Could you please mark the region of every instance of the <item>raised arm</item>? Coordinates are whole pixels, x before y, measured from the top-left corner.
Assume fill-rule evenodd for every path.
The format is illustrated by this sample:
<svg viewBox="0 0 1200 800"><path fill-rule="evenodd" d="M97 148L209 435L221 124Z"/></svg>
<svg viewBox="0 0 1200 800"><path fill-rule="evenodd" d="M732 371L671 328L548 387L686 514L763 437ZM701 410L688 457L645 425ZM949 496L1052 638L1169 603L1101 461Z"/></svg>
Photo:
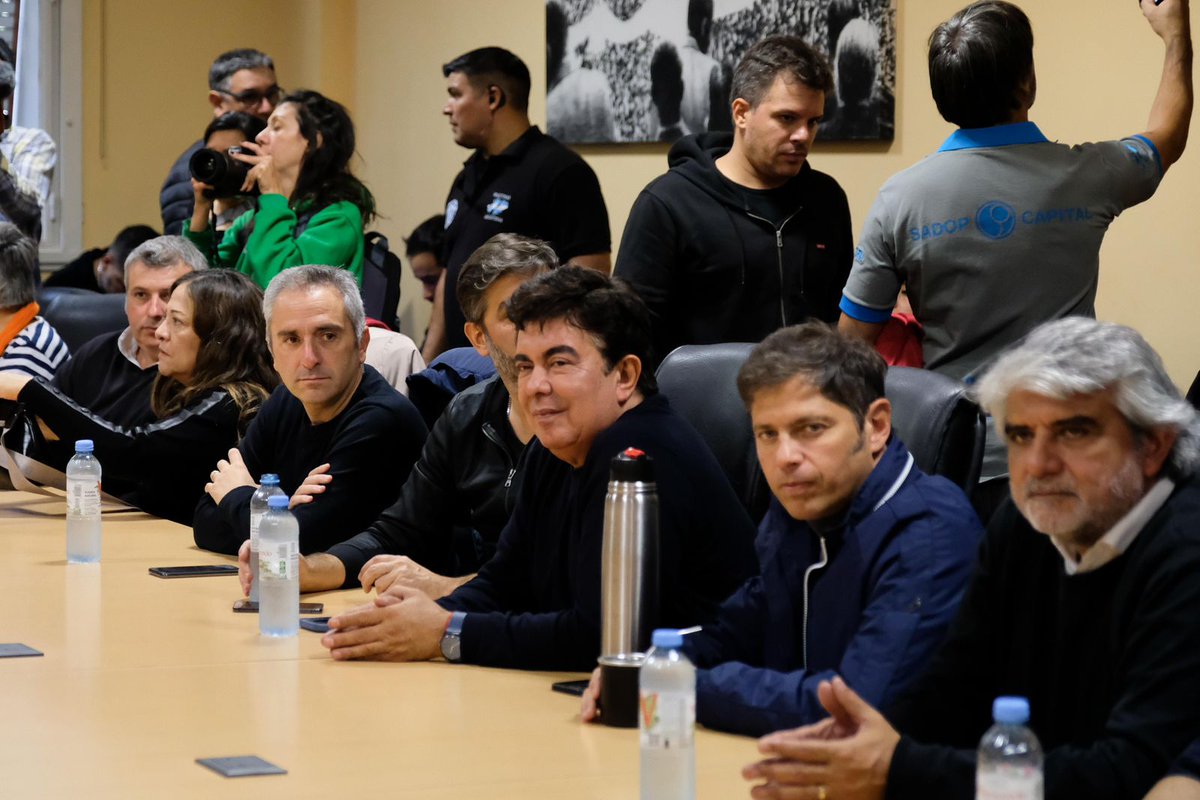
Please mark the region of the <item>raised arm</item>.
<svg viewBox="0 0 1200 800"><path fill-rule="evenodd" d="M1193 105L1192 63L1193 55L1190 28L1188 0L1162 0L1157 6L1154 0L1140 0L1141 9L1156 34L1164 41L1165 47L1163 70L1156 96L1149 115L1148 129L1144 134L1158 149L1164 171L1181 157L1186 145Z"/></svg>

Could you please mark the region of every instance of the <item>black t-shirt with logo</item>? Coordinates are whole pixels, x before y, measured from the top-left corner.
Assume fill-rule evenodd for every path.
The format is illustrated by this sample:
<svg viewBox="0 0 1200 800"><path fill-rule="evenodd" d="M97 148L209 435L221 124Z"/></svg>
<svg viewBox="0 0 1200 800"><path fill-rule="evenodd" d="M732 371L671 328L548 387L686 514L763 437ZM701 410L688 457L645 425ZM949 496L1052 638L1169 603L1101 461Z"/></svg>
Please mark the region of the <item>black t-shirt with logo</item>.
<svg viewBox="0 0 1200 800"><path fill-rule="evenodd" d="M533 126L501 153L489 158L478 151L467 160L452 186L446 204L446 237L443 255L447 269L444 302L446 333L449 347L469 346L463 330L464 318L455 293L460 266L480 246L497 233L514 233L547 240L563 263L576 256L611 251L611 241L607 211L596 175L580 156Z"/></svg>

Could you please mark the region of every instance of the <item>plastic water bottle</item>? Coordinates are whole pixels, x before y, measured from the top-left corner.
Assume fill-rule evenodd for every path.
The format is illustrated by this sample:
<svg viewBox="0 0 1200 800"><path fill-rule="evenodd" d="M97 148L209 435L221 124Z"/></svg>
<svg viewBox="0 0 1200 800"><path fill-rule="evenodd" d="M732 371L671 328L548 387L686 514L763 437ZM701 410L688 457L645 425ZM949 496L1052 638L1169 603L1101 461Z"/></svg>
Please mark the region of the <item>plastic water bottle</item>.
<svg viewBox="0 0 1200 800"><path fill-rule="evenodd" d="M658 629L652 633L652 647L640 669L639 684L640 773L640 800L693 800L695 792L694 724L695 718L695 668L679 649L683 643L682 634L678 630Z"/></svg>
<svg viewBox="0 0 1200 800"><path fill-rule="evenodd" d="M299 619L299 557L298 524L295 518L288 510L289 498L281 494L270 497L268 501L269 509L259 526L259 556L261 585L259 607L259 626L261 635L277 637L297 636Z"/></svg>
<svg viewBox="0 0 1200 800"><path fill-rule="evenodd" d="M95 563L101 560L101 522L100 501L101 465L92 454L94 449L93 440L76 440L75 454L69 461L66 469L67 489L66 549L68 563Z"/></svg>
<svg viewBox="0 0 1200 800"><path fill-rule="evenodd" d="M976 800L1043 800L1043 756L1041 747L1035 735L1027 726L1030 716L1029 701L1023 697L1001 697L995 699L993 706L994 725L985 733L979 745L976 781Z"/></svg>
<svg viewBox="0 0 1200 800"><path fill-rule="evenodd" d="M250 601L259 601L259 527L262 519L268 510L268 500L271 496L284 494L281 488L278 475L269 473L261 475L259 488L253 493L250 503L250 564L252 579Z"/></svg>

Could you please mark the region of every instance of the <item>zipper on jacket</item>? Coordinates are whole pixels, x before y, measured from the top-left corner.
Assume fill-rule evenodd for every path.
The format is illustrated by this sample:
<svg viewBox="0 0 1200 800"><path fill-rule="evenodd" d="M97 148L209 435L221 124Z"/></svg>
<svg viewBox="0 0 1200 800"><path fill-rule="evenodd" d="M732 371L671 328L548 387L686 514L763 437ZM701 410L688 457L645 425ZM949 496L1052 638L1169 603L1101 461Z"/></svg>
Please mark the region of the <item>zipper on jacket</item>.
<svg viewBox="0 0 1200 800"><path fill-rule="evenodd" d="M777 256L777 269L779 281L779 302L781 317L781 328L789 324L786 314L784 284L783 240L782 235L783 228L803 209L799 208L786 218L776 227L772 221L747 211L745 213L751 218L764 222L774 230L776 238ZM803 264L799 272L800 286L800 292L802 296L804 291L803 270Z"/></svg>
<svg viewBox="0 0 1200 800"><path fill-rule="evenodd" d="M510 489L514 477L517 470L516 464L512 455L490 423L485 423L482 427L485 437L491 441L504 453L509 465L509 470L504 485L505 490Z"/></svg>
<svg viewBox="0 0 1200 800"><path fill-rule="evenodd" d="M820 562L809 566L805 571L804 577L803 594L802 645L803 668L808 670L808 644L807 640L809 609L809 580L811 575L815 570L823 568L828 565L828 556L825 536L821 535L819 539L820 543Z"/></svg>

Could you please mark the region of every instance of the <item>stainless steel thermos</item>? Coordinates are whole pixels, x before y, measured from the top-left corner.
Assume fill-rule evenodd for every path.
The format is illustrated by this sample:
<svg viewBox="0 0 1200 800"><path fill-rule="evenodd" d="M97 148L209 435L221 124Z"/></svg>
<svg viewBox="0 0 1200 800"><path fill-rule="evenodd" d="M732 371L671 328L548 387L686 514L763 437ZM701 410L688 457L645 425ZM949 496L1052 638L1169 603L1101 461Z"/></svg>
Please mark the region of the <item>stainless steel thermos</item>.
<svg viewBox="0 0 1200 800"><path fill-rule="evenodd" d="M659 540L658 498L652 459L637 448L629 448L613 458L604 510L601 588L601 652L599 663L602 671L601 720L610 726L637 727L638 672L649 644L652 628L658 616Z"/></svg>

